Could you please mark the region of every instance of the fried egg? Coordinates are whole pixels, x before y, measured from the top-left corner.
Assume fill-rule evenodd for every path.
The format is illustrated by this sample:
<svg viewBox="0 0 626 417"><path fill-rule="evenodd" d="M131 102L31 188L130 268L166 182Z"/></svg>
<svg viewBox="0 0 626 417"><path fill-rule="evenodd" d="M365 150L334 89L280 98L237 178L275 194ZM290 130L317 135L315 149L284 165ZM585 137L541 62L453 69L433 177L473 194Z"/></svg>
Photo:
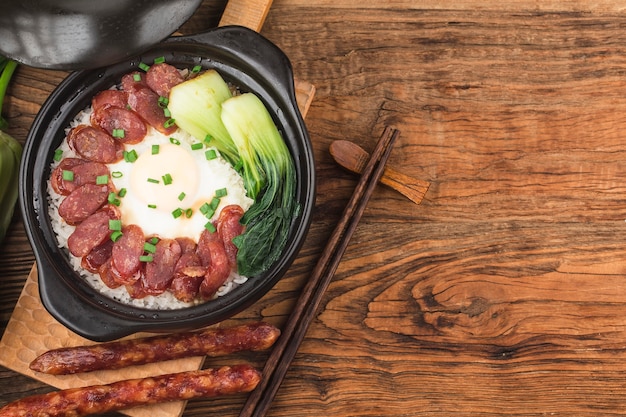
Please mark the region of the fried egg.
<svg viewBox="0 0 626 417"><path fill-rule="evenodd" d="M163 238L190 237L196 241L209 222L216 219L223 207L230 204L238 204L246 211L254 201L247 197L242 178L229 163L219 156L219 152L180 130L172 136L164 135L151 128L145 139L139 144L126 146L124 159L119 162L108 165L117 194L110 196L110 200L118 204L122 217L122 224L136 224L142 228L146 236L156 236Z"/></svg>

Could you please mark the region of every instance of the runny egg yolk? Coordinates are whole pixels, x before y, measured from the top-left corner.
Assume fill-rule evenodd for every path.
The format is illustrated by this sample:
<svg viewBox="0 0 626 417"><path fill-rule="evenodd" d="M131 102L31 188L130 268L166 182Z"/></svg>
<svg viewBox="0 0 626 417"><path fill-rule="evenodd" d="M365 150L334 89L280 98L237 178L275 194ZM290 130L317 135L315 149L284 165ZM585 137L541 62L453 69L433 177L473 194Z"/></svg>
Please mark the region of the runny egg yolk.
<svg viewBox="0 0 626 417"><path fill-rule="evenodd" d="M197 192L200 173L196 162L189 152L179 145L161 144L158 153L144 152L134 163L130 176L130 186L129 190L142 203L160 212L170 213L181 206L180 196L195 196Z"/></svg>

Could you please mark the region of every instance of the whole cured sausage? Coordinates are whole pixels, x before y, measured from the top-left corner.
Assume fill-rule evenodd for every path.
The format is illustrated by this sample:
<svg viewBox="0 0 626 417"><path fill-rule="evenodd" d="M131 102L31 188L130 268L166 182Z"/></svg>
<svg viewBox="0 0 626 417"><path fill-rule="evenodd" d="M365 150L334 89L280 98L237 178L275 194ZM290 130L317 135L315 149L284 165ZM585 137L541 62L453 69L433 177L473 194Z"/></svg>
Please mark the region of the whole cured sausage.
<svg viewBox="0 0 626 417"><path fill-rule="evenodd" d="M261 321L227 328L213 328L199 331L156 336L103 343L89 346L62 348L46 352L30 363L30 370L55 375L72 374L107 369L118 369L129 366L194 356L205 356L215 357L243 351L259 351L269 349L280 335L280 329Z"/></svg>
<svg viewBox="0 0 626 417"><path fill-rule="evenodd" d="M136 406L205 397L214 397L253 391L260 381L260 372L249 365L224 366L220 368L176 373L146 378L125 380L109 384L69 389L29 397L9 403L0 409L0 415L7 417L27 416L36 417L78 417L126 409Z"/></svg>

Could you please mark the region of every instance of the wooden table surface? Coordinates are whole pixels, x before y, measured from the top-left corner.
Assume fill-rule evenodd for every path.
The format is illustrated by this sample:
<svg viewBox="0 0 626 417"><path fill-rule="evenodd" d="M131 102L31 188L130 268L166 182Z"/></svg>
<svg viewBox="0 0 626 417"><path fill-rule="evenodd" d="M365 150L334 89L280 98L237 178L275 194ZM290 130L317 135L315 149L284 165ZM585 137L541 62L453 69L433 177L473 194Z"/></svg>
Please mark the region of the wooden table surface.
<svg viewBox="0 0 626 417"><path fill-rule="evenodd" d="M401 131L388 165L432 184L419 207L387 187L377 187L316 317L270 409L269 416L610 416L626 414L626 96L626 11L619 1L532 1L506 0L431 2L420 0L275 0L261 32L283 49L291 59L297 77L315 84L318 91L306 117L317 161L318 193L313 222L305 245L286 277L265 297L231 321L263 320L283 325L356 183L356 177L336 166L327 149L333 140L351 139L370 151L387 124ZM12 135L23 142L40 105L67 73L19 67L5 105ZM19 213L0 248L0 332L5 328L34 260ZM0 404L31 394L49 391L53 388L0 367ZM190 401L183 416L236 416L245 401L244 395L214 400ZM181 32L191 33L216 25L225 1L207 1ZM262 352L245 358L261 367L267 354Z"/></svg>

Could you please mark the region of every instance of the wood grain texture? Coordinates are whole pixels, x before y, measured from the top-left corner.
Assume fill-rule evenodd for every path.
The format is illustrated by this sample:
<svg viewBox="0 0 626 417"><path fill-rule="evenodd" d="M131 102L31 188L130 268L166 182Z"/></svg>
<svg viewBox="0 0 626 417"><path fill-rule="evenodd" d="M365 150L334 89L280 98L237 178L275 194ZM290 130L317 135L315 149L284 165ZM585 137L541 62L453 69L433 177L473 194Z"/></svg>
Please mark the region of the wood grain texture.
<svg viewBox="0 0 626 417"><path fill-rule="evenodd" d="M356 183L356 178L336 165L327 151L332 140L349 139L371 152L384 125L392 125L402 131L388 165L432 184L419 207L384 186L376 190L313 323L267 416L307 416L617 416L626 414L626 252L626 138L626 12L620 2L556 1L379 2L275 0L261 32L280 46L291 59L297 78L313 83L318 91L306 117L317 161L318 195L312 226L303 249L286 277L266 296L232 321L264 318L280 327L285 321ZM20 68L5 109L14 122L10 131L22 141L39 105L62 77L59 73ZM0 318L6 323L33 261L18 217L0 251ZM189 402L184 416L237 415L245 397ZM48 388L0 368L0 403ZM254 355L251 361L263 364L264 355Z"/></svg>

